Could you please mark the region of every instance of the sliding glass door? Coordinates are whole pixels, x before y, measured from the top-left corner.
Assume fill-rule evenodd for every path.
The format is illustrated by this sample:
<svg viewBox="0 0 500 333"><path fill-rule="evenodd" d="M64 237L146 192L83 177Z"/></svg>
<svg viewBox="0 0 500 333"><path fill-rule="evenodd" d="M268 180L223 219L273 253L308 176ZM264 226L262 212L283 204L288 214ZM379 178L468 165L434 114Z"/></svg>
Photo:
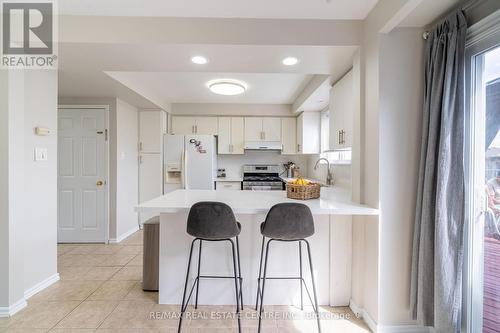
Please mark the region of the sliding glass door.
<svg viewBox="0 0 500 333"><path fill-rule="evenodd" d="M465 251L466 256L465 297L466 303L464 315L465 323L463 331L471 333L484 332L500 332L500 34L496 33L482 39L467 48L467 97L468 117L466 122L467 140L466 148L467 200L467 213Z"/></svg>

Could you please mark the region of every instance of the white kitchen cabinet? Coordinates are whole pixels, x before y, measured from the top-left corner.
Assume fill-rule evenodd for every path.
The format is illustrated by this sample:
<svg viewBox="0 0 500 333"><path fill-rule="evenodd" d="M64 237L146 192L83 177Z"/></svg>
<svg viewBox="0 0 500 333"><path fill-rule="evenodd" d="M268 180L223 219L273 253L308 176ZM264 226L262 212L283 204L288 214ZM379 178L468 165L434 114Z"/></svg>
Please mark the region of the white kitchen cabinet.
<svg viewBox="0 0 500 333"><path fill-rule="evenodd" d="M217 117L196 117L195 120L196 120L195 127L196 133L194 134L203 135L216 135L218 134L218 130Z"/></svg>
<svg viewBox="0 0 500 333"><path fill-rule="evenodd" d="M218 131L217 121L217 117L199 117L174 116L172 119L172 134L182 134L186 135L190 134L207 135L217 135Z"/></svg>
<svg viewBox="0 0 500 333"><path fill-rule="evenodd" d="M330 92L330 147L337 150L344 149L352 148L353 115L355 105L352 97L354 92L352 71L349 71L343 78L333 85Z"/></svg>
<svg viewBox="0 0 500 333"><path fill-rule="evenodd" d="M281 141L281 119L279 118L275 118L265 117L267 118L263 118L263 121L262 130L264 134L264 141Z"/></svg>
<svg viewBox="0 0 500 333"><path fill-rule="evenodd" d="M245 141L261 141L262 139L262 118L256 117L245 117L244 120L244 131Z"/></svg>
<svg viewBox="0 0 500 333"><path fill-rule="evenodd" d="M272 117L245 117L245 141L281 141L281 122L280 118Z"/></svg>
<svg viewBox="0 0 500 333"><path fill-rule="evenodd" d="M139 111L139 148L140 152L155 153L162 153L163 135L166 134L166 112L159 110L151 111Z"/></svg>
<svg viewBox="0 0 500 333"><path fill-rule="evenodd" d="M297 122L296 118L289 117L287 118L281 118L281 134L282 150L282 154L297 154Z"/></svg>
<svg viewBox="0 0 500 333"><path fill-rule="evenodd" d="M244 154L244 117L218 117L218 154Z"/></svg>
<svg viewBox="0 0 500 333"><path fill-rule="evenodd" d="M321 120L321 116L320 112L303 112L297 119L297 149L298 153L303 154L320 154L320 142Z"/></svg>
<svg viewBox="0 0 500 333"><path fill-rule="evenodd" d="M187 117L173 116L172 119L172 134L195 134L195 127L196 121L194 117Z"/></svg>
<svg viewBox="0 0 500 333"><path fill-rule="evenodd" d="M241 182L221 181L216 181L216 190L218 191L225 190L240 191L241 189Z"/></svg>
<svg viewBox="0 0 500 333"><path fill-rule="evenodd" d="M142 203L163 195L163 155L158 153L144 153L139 155L139 202ZM143 223L153 216L155 214L140 213L140 222Z"/></svg>

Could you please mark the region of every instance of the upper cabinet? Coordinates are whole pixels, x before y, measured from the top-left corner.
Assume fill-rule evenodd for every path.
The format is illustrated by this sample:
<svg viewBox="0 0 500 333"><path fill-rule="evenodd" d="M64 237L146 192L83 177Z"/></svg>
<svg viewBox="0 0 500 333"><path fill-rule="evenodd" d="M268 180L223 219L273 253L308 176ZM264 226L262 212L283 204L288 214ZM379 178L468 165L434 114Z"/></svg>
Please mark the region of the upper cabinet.
<svg viewBox="0 0 500 333"><path fill-rule="evenodd" d="M162 150L163 136L167 132L166 115L165 111L157 110L149 110L145 111L139 111L139 149L141 153L161 153Z"/></svg>
<svg viewBox="0 0 500 333"><path fill-rule="evenodd" d="M218 117L218 154L244 154L244 117Z"/></svg>
<svg viewBox="0 0 500 333"><path fill-rule="evenodd" d="M245 141L281 141L281 119L276 117L245 117L244 121L245 125L244 124Z"/></svg>
<svg viewBox="0 0 500 333"><path fill-rule="evenodd" d="M301 154L320 154L320 138L321 116L320 112L314 112L303 112L297 119L297 152Z"/></svg>
<svg viewBox="0 0 500 333"><path fill-rule="evenodd" d="M347 149L352 147L353 126L354 100L353 91L354 93L353 78L352 70L343 77L343 78L333 85L330 92L330 145L331 149Z"/></svg>
<svg viewBox="0 0 500 333"><path fill-rule="evenodd" d="M296 118L289 117L287 118L281 118L281 134L282 150L282 154L297 154L297 122Z"/></svg>
<svg viewBox="0 0 500 333"><path fill-rule="evenodd" d="M183 134L214 135L218 135L218 128L217 117L198 117L172 116L172 134Z"/></svg>

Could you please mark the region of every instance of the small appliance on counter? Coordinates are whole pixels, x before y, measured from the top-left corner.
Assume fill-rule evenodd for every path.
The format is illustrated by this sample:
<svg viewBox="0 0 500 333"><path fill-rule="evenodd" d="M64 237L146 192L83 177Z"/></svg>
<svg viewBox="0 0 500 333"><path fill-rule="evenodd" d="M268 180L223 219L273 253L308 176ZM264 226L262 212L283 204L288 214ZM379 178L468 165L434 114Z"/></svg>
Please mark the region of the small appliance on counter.
<svg viewBox="0 0 500 333"><path fill-rule="evenodd" d="M217 178L226 178L227 174L226 175L226 170L225 168L221 168L217 170Z"/></svg>
<svg viewBox="0 0 500 333"><path fill-rule="evenodd" d="M243 190L252 190L256 191L261 190L284 190L285 183L283 181L280 177L280 169L279 165L243 165Z"/></svg>

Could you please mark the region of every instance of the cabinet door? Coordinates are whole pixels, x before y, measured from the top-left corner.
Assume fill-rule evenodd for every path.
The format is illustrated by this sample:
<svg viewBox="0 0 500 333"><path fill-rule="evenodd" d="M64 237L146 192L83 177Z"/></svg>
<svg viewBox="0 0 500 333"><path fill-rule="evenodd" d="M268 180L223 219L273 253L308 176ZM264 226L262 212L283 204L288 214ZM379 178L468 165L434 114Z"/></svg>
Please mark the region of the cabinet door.
<svg viewBox="0 0 500 333"><path fill-rule="evenodd" d="M262 119L263 118L255 117L245 117L244 122L245 122L244 129L245 127L244 133L245 131L245 141L261 141L263 140Z"/></svg>
<svg viewBox="0 0 500 333"><path fill-rule="evenodd" d="M165 119L162 111L140 111L139 114L139 148L141 152L145 152L160 153L162 150L162 140L164 132L165 126Z"/></svg>
<svg viewBox="0 0 500 333"><path fill-rule="evenodd" d="M162 195L163 189L163 169L162 154L141 154L139 158L139 199L140 203L153 199ZM141 224L154 215L154 214L141 213L140 216Z"/></svg>
<svg viewBox="0 0 500 333"><path fill-rule="evenodd" d="M195 128L196 134L201 135L217 135L218 133L218 118L216 117L196 117Z"/></svg>
<svg viewBox="0 0 500 333"><path fill-rule="evenodd" d="M231 117L219 117L218 120L218 154L231 154Z"/></svg>
<svg viewBox="0 0 500 333"><path fill-rule="evenodd" d="M244 125L244 117L231 117L231 154L244 154L244 140L245 142L244 133L245 130Z"/></svg>
<svg viewBox="0 0 500 333"><path fill-rule="evenodd" d="M283 147L282 154L296 154L297 144L296 135L297 133L296 118L281 118L281 134L282 132L281 139L282 145Z"/></svg>
<svg viewBox="0 0 500 333"><path fill-rule="evenodd" d="M195 134L195 119L192 117L185 117L175 116L173 117L172 118L172 134Z"/></svg>
<svg viewBox="0 0 500 333"><path fill-rule="evenodd" d="M320 154L320 124L321 118L320 112L304 112L299 118L301 130L300 131L301 141L299 141L300 153L305 154Z"/></svg>
<svg viewBox="0 0 500 333"><path fill-rule="evenodd" d="M304 119L303 121L304 115L303 113L297 117L297 126L296 124L297 129L297 133L296 137L297 143L297 148L296 148L298 153L303 153L303 125Z"/></svg>
<svg viewBox="0 0 500 333"><path fill-rule="evenodd" d="M330 95L330 124L331 132L330 146L334 149L344 149L352 146L352 136L354 104L353 99L353 94L354 90L353 83L352 71L347 74L331 88Z"/></svg>
<svg viewBox="0 0 500 333"><path fill-rule="evenodd" d="M281 141L281 119L279 118L269 118L265 117L267 118L263 118L263 124L262 126L264 134L263 140L266 141Z"/></svg>

